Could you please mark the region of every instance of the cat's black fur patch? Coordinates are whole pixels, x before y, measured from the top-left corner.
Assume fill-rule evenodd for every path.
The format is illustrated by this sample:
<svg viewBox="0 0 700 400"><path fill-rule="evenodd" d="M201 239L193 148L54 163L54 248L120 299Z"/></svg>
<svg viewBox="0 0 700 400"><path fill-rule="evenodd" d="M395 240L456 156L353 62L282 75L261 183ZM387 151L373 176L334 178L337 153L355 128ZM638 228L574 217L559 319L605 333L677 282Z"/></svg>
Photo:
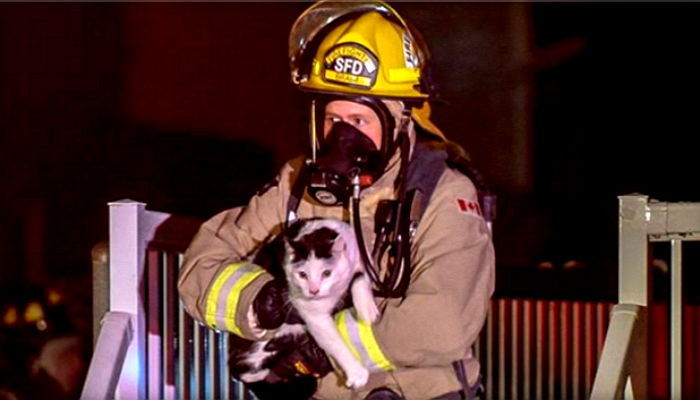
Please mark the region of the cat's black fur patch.
<svg viewBox="0 0 700 400"><path fill-rule="evenodd" d="M327 227L323 227L312 232L296 240L290 240L289 242L294 251L292 262L297 262L308 259L310 253L313 252L317 258L324 259L332 258L332 251L334 242L339 233Z"/></svg>
<svg viewBox="0 0 700 400"><path fill-rule="evenodd" d="M285 274L283 265L285 253L285 242L289 243L294 251L293 262L306 260L311 250L315 251L318 258L329 258L320 256L328 252L325 242L327 236L337 236L337 233L330 229L326 228L320 229L297 240L300 231L308 222L320 219L321 218L311 218L309 219L300 219L295 221L280 234L273 237L263 244L260 250L256 252L252 262L264 269L276 278L284 278ZM323 233L317 233L324 230L328 232Z"/></svg>

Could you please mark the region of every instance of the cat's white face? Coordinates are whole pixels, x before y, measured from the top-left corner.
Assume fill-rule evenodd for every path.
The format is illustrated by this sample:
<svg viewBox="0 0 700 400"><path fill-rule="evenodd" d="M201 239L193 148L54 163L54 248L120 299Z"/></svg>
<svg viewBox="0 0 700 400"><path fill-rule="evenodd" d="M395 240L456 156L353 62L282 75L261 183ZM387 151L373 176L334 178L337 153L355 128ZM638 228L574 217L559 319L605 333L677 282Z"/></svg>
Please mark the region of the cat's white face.
<svg viewBox="0 0 700 400"><path fill-rule="evenodd" d="M353 271L348 261L345 244L341 236L325 227L326 231L320 230L315 231L305 236L304 240L286 243L287 255L285 267L291 295L307 299L321 299L329 297L342 295L347 289L351 279Z"/></svg>
<svg viewBox="0 0 700 400"><path fill-rule="evenodd" d="M304 262L292 267L292 285L298 288L303 297L308 299L323 298L343 293L348 289L344 282L347 280L347 274L346 259L343 257L337 260L331 259L320 259L315 256Z"/></svg>

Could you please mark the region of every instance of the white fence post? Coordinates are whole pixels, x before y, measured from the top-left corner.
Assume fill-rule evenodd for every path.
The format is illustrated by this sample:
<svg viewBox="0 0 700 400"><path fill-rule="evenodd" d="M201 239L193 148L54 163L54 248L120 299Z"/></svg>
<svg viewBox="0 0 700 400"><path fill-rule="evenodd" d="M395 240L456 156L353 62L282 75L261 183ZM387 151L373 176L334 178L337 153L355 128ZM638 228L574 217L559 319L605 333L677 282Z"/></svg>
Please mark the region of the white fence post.
<svg viewBox="0 0 700 400"><path fill-rule="evenodd" d="M643 195L627 195L619 197L619 284L618 282L619 292L618 304L635 304L644 307L648 306L649 293L648 232L647 227L652 215L647 205L648 197Z"/></svg>
<svg viewBox="0 0 700 400"><path fill-rule="evenodd" d="M129 400L147 398L146 389L147 369L145 357L146 329L144 295L144 277L146 242L151 239L158 224L154 219L165 219L168 215L146 212L144 203L126 200L109 203L110 217L109 237L110 289L110 310L132 314L132 324L134 336L128 351L116 394L116 398Z"/></svg>
<svg viewBox="0 0 700 400"><path fill-rule="evenodd" d="M648 334L647 310L649 305L650 289L648 238L652 216L647 196L636 194L619 196L619 265L618 304L614 307L603 350L591 394L593 400L629 398L645 400L648 395L648 372L647 368L648 356L647 346Z"/></svg>
<svg viewBox="0 0 700 400"><path fill-rule="evenodd" d="M116 398L127 399L141 399L146 398L145 385L146 366L144 357L145 351L145 326L143 296L142 282L145 250L143 241L139 235L134 235L134 232L139 232L140 221L146 204L125 200L115 202L109 203L110 217L109 237L110 257L110 310L128 313L132 315L132 324L134 335L131 341L117 389Z"/></svg>
<svg viewBox="0 0 700 400"><path fill-rule="evenodd" d="M648 396L648 321L647 317L651 291L650 287L651 283L649 256L649 228L652 218L648 196L637 194L619 196L620 215L619 220L619 296L618 303L640 305L638 318L631 346L630 358L627 370L630 378L628 383L629 387L625 397L629 398L630 390L635 400L645 400Z"/></svg>

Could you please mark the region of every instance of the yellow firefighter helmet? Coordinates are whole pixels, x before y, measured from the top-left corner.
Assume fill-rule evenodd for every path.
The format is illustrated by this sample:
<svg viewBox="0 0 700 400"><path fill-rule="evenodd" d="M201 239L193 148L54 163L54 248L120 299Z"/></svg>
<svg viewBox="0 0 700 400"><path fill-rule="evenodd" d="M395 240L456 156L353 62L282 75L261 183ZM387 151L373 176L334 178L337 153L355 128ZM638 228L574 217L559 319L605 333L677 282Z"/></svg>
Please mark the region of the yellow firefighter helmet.
<svg viewBox="0 0 700 400"><path fill-rule="evenodd" d="M340 93L402 99L425 99L430 96L428 82L424 82L423 70L428 61L427 49L416 33L411 31L400 16L387 4L380 2L359 3L355 2L334 2L322 1L307 9L296 21L290 34L290 55L292 81L303 90L330 93Z"/></svg>
<svg viewBox="0 0 700 400"><path fill-rule="evenodd" d="M384 2L352 2L320 1L309 8L294 22L289 39L289 56L292 82L302 90L310 92L352 96L366 96L402 100L411 103L413 119L427 131L444 139L444 135L429 119L430 109L426 101L435 97L435 93L431 78L428 49L418 32L410 28L400 15Z"/></svg>

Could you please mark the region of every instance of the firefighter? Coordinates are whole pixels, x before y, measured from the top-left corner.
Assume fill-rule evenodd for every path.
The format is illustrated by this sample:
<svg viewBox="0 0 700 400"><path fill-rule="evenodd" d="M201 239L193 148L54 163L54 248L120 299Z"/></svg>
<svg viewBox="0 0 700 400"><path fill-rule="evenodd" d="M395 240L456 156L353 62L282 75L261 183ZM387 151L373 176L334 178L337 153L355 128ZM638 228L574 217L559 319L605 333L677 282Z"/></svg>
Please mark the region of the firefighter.
<svg viewBox="0 0 700 400"><path fill-rule="evenodd" d="M356 319L350 308L334 316L343 339L371 373L368 384L356 390L345 387L341 373L332 373L332 363L308 336L293 345L273 370L287 380L302 377L313 380L313 399L472 399L479 382L479 363L471 350L485 319L494 284L494 253L490 234L479 199L480 180L466 164L463 152L430 121L430 101L434 99L427 48L420 38L389 5L379 2L319 2L307 9L296 21L290 33L291 82L310 95L310 150L306 157L287 162L274 182L255 195L246 206L226 210L204 223L187 251L178 286L183 304L190 315L213 329L224 330L253 341L268 338L290 315L283 293L284 284L244 258L259 245L297 218L331 217L347 221L354 227L368 275L372 280L382 317L373 325Z"/></svg>

